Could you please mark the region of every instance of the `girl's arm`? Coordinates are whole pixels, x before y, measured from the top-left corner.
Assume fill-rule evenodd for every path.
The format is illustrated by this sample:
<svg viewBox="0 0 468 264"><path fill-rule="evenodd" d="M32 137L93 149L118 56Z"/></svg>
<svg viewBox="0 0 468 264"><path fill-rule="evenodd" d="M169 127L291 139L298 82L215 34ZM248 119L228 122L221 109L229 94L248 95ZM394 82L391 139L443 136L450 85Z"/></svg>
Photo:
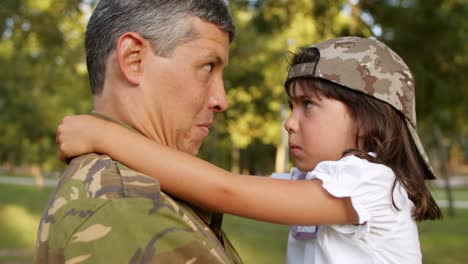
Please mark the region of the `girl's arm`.
<svg viewBox="0 0 468 264"><path fill-rule="evenodd" d="M104 153L134 169L158 179L163 190L199 206L212 210L273 223L298 225L345 224L358 224L358 217L351 204L350 198L337 198L332 196L323 188L320 180L295 181L274 179L266 177L234 174L193 156L156 143L149 139L119 125L89 116L72 116L66 117L58 129L57 139L62 159L92 152Z"/></svg>

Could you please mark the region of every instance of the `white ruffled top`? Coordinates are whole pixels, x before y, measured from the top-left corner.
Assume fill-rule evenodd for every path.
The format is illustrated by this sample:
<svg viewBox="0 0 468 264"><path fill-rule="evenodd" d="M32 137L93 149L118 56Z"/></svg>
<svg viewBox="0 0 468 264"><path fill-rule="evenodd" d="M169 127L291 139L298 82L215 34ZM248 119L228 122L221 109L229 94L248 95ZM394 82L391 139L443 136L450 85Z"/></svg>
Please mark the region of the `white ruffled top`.
<svg viewBox="0 0 468 264"><path fill-rule="evenodd" d="M319 264L346 263L422 263L417 226L411 215L413 205L403 187L398 182L392 194L395 203L400 210L395 209L392 203L391 191L396 176L389 167L350 155L338 161L325 161L318 164L314 170L306 173L305 180L320 179L323 184L323 188L336 197L350 197L353 206L359 217L359 225L332 225L315 227L309 226L303 226L293 227L299 232L316 232L315 236L294 236L290 233L288 241L287 263L315 263ZM273 178L296 180L303 173L294 167L289 174L272 174Z"/></svg>

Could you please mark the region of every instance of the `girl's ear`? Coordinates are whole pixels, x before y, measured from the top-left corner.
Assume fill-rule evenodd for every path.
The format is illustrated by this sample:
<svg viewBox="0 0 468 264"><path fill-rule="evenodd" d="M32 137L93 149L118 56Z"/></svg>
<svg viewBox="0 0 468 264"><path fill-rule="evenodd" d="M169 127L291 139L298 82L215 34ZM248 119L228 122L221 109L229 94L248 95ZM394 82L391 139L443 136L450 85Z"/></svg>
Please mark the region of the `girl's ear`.
<svg viewBox="0 0 468 264"><path fill-rule="evenodd" d="M128 32L119 37L116 48L119 67L123 77L132 85L139 85L143 74L143 59L145 48L149 47L149 42L139 34L134 32Z"/></svg>
<svg viewBox="0 0 468 264"><path fill-rule="evenodd" d="M363 138L365 133L363 128L361 127L357 127L357 135L359 138Z"/></svg>
<svg viewBox="0 0 468 264"><path fill-rule="evenodd" d="M355 125L356 137L356 146L358 149L362 149L364 142L364 137L365 133L363 128L361 127L356 123Z"/></svg>

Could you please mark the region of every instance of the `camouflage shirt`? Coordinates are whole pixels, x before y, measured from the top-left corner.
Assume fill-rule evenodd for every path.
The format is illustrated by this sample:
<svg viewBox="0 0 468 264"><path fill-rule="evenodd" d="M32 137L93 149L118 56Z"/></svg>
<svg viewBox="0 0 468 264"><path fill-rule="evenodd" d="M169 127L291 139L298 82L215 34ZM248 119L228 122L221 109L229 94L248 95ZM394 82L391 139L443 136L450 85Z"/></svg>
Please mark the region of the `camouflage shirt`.
<svg viewBox="0 0 468 264"><path fill-rule="evenodd" d="M60 181L41 219L36 244L36 263L242 263L239 257L221 229L217 237L209 226L210 214L196 209L161 192L158 181L129 168L105 155L89 154L73 159Z"/></svg>

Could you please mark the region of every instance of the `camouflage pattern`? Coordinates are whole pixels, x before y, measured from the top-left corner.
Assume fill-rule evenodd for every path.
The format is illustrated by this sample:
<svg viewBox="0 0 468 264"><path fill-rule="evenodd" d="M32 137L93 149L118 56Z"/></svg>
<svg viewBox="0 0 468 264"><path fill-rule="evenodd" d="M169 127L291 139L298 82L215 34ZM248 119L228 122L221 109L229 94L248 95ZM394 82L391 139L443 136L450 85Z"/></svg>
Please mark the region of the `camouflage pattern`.
<svg viewBox="0 0 468 264"><path fill-rule="evenodd" d="M209 227L210 213L199 210L162 192L158 181L129 168L105 155L89 154L73 159L60 181L41 219L37 238L35 262L40 263L243 263L223 232L217 237Z"/></svg>
<svg viewBox="0 0 468 264"><path fill-rule="evenodd" d="M416 116L414 82L412 74L409 68L399 55L398 55L383 43L373 39L368 39L356 37L341 37L329 40L310 46L316 48L320 54L317 62L313 62L294 65L289 71L286 83L293 79L304 77L315 77L322 78L368 95L383 101L391 105L406 117L406 124L421 156L422 156L433 178L435 178L434 173L426 153L416 131Z"/></svg>

